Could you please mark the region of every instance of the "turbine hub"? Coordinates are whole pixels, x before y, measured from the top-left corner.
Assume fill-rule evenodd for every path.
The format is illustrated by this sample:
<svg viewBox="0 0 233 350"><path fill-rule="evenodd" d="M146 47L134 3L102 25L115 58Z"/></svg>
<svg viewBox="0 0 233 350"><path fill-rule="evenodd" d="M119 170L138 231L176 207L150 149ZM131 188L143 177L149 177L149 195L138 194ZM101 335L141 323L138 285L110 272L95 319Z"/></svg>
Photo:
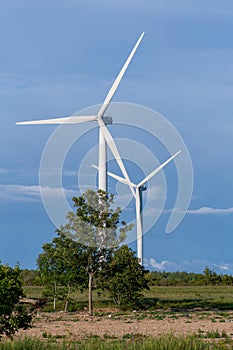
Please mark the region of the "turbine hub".
<svg viewBox="0 0 233 350"><path fill-rule="evenodd" d="M113 122L113 118L110 116L103 116L103 123L104 121L105 125L112 124Z"/></svg>
<svg viewBox="0 0 233 350"><path fill-rule="evenodd" d="M146 185L142 185L139 187L139 191L142 191L140 192L145 191L147 190L147 186Z"/></svg>

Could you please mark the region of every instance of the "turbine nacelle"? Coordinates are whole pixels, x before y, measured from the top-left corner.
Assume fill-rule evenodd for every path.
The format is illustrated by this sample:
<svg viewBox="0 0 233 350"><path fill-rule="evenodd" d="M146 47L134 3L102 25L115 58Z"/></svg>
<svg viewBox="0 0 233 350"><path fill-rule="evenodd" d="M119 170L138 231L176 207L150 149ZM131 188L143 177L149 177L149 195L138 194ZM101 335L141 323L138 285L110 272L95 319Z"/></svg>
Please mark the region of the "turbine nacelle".
<svg viewBox="0 0 233 350"><path fill-rule="evenodd" d="M109 125L113 123L113 118L110 116L103 116L102 118L104 122L105 125Z"/></svg>
<svg viewBox="0 0 233 350"><path fill-rule="evenodd" d="M139 188L139 190L140 192L148 190L147 189L147 187L145 183L143 186L142 184Z"/></svg>

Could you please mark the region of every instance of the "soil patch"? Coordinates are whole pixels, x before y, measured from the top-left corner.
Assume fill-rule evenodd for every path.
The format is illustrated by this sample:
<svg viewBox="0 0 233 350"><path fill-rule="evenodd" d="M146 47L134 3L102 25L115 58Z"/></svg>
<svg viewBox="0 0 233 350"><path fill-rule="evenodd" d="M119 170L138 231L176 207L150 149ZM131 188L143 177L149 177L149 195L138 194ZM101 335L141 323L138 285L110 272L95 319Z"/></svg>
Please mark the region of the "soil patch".
<svg viewBox="0 0 233 350"><path fill-rule="evenodd" d="M121 338L127 335L141 334L147 336L157 337L169 333L176 335L201 334L204 335L210 332L217 333L221 336L223 334L233 338L233 312L227 312L222 313L198 311L190 313L177 313L161 312L157 311L153 313L141 313L135 312L123 314L111 309L100 309L95 311L95 315L91 317L86 312L68 313L61 312L55 313L45 313L41 312L34 316L33 324L31 329L18 332L15 338L28 336L29 337L46 338L52 336L58 338L83 339L95 335L105 338Z"/></svg>

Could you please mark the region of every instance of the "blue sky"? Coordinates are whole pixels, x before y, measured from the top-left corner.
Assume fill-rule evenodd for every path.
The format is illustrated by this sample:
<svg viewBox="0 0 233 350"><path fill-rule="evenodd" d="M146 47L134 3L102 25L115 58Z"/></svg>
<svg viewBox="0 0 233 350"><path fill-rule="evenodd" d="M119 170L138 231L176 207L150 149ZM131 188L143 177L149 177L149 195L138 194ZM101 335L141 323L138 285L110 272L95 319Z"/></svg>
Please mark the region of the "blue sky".
<svg viewBox="0 0 233 350"><path fill-rule="evenodd" d="M71 0L9 1L0 4L0 118L1 122L0 153L0 261L13 265L18 261L22 267L35 267L35 261L43 243L51 241L55 230L44 209L39 192L39 169L41 156L47 141L54 130L53 126L28 127L16 126L15 121L71 115L80 110L102 102L114 78L140 33L145 30L146 34L115 96L114 101L134 103L148 107L159 112L173 124L183 138L189 150L194 170L194 189L189 211L180 225L170 236L164 233L174 199L177 181L172 164L166 171L168 196L164 213L153 228L144 237L144 255L150 268L173 270L202 271L206 265L220 273L233 273L233 258L232 254L233 234L232 172L233 120L232 94L233 90L233 3L229 0L189 0L147 0L143 2L128 0L109 1ZM64 182L70 195L76 191L77 179L75 173L83 157L97 141L97 133L93 130L93 137L83 140L78 153L73 150L67 160ZM114 131L112 125L111 130L115 137L124 137L123 130ZM110 185L113 191L116 184L112 181Z"/></svg>

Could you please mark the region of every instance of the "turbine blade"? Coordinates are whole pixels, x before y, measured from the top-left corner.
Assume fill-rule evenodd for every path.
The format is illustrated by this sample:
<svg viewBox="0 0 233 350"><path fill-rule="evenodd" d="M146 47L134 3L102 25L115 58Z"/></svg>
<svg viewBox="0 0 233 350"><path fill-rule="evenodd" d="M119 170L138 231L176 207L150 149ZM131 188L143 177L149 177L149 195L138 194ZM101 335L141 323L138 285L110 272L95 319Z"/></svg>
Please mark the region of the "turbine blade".
<svg viewBox="0 0 233 350"><path fill-rule="evenodd" d="M120 182L129 186L129 185L133 185L131 186L136 187L136 185L134 183L130 182L124 178L111 172L107 171L108 176L109 176ZM96 169L99 170L99 167L93 164L91 166Z"/></svg>
<svg viewBox="0 0 233 350"><path fill-rule="evenodd" d="M127 184L125 185L136 187L136 185L131 182L128 182L128 180L124 178L112 173L108 171L107 174L111 177L122 183Z"/></svg>
<svg viewBox="0 0 233 350"><path fill-rule="evenodd" d="M91 164L92 167L98 170L99 170L99 167L93 164Z"/></svg>
<svg viewBox="0 0 233 350"><path fill-rule="evenodd" d="M171 161L177 156L181 153L181 150L180 150L166 161L153 171L143 180L137 185L138 188L144 184L148 181L161 170Z"/></svg>
<svg viewBox="0 0 233 350"><path fill-rule="evenodd" d="M70 117L57 118L40 120L26 121L20 122L16 122L17 125L26 125L51 124L76 124L86 122L93 121L97 119L96 116L68 116Z"/></svg>
<svg viewBox="0 0 233 350"><path fill-rule="evenodd" d="M117 148L115 143L110 133L104 123L102 119L97 119L99 126L101 129L108 146L113 154L122 172L122 173L127 181L132 193L134 193L133 194L135 198L135 192L132 185L127 172L124 165Z"/></svg>
<svg viewBox="0 0 233 350"><path fill-rule="evenodd" d="M137 41L135 45L127 59L118 75L110 89L99 111L97 115L98 115L98 117L102 118L105 112L115 93L125 72L127 69L137 49L145 33L146 32L143 32Z"/></svg>

